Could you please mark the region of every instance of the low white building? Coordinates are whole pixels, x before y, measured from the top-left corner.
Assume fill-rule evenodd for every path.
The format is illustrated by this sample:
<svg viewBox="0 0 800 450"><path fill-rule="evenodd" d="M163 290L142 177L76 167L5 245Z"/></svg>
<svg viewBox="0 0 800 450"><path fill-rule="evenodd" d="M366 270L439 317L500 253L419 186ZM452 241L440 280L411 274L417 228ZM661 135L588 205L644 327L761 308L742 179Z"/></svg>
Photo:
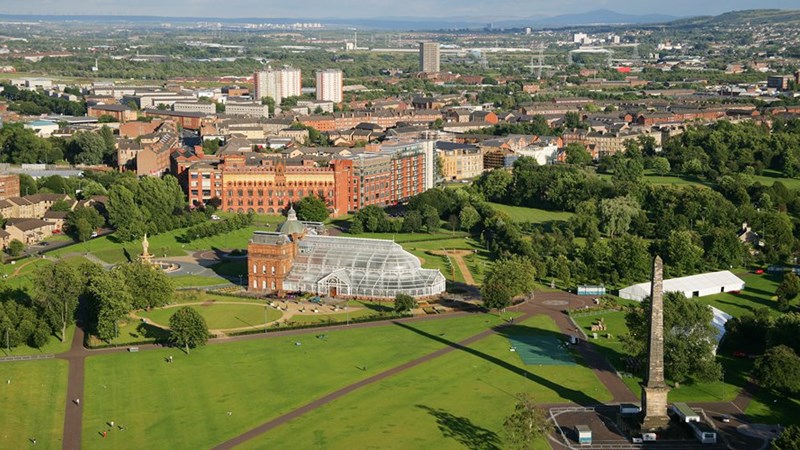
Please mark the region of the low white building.
<svg viewBox="0 0 800 450"><path fill-rule="evenodd" d="M743 290L745 286L745 282L729 271L721 271L717 272L707 273L672 279L664 280L663 287L663 292L682 292L687 298L707 296L719 293ZM651 282L645 282L620 289L619 294L621 298L632 300L641 301L650 296L651 292Z"/></svg>

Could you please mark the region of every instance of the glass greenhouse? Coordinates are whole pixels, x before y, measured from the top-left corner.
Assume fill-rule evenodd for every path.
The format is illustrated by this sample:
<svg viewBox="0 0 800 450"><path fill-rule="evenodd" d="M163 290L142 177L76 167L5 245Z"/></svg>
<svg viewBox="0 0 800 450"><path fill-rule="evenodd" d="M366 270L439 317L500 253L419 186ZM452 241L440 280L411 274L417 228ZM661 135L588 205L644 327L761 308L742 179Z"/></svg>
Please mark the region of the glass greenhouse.
<svg viewBox="0 0 800 450"><path fill-rule="evenodd" d="M400 292L416 297L432 296L445 291L445 277L437 270L422 268L417 258L392 241L356 238L306 235L298 244L298 251L291 270L284 281L284 289L288 291L314 292L318 295L394 298Z"/></svg>

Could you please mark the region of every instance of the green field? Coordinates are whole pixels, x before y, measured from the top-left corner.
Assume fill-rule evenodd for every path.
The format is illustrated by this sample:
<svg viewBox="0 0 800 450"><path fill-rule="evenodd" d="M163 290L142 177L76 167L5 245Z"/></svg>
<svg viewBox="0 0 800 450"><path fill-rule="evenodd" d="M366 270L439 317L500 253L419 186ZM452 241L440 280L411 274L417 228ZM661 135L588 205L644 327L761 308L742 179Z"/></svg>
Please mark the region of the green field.
<svg viewBox="0 0 800 450"><path fill-rule="evenodd" d="M780 314L776 308L777 300L774 294L782 279L781 275L764 274L760 275L750 272L738 272L735 274L745 282L745 289L738 294L724 293L698 298L700 302L713 306L736 317L748 312L753 312L759 308L767 307L774 316Z"/></svg>
<svg viewBox="0 0 800 450"><path fill-rule="evenodd" d="M512 411L516 401L514 395L521 392L531 393L538 403L556 403L568 401L601 402L610 400L611 396L590 369L579 366L525 366L516 353L510 352L507 336L493 335L475 343L466 351L458 350L392 377L361 389L261 436L242 446L251 449L270 448L383 449L417 449L505 448L502 442L502 422ZM537 315L517 328L531 327L540 332L552 332L557 329L551 318ZM543 440L534 448L545 449L550 448ZM456 340L448 334L441 339Z"/></svg>
<svg viewBox="0 0 800 450"><path fill-rule="evenodd" d="M529 222L543 224L541 223L564 221L568 220L575 214L570 212L551 211L547 210L517 206L513 206L488 202L495 210L508 214L514 222Z"/></svg>
<svg viewBox="0 0 800 450"><path fill-rule="evenodd" d="M191 275L181 275L177 276L170 276L170 280L172 281L174 287L178 288L183 287L202 287L222 285L233 285L230 281L224 278L213 276Z"/></svg>
<svg viewBox="0 0 800 450"><path fill-rule="evenodd" d="M444 343L419 334L442 335L457 341L500 323L500 319L492 315L474 315L467 317L414 323L409 328L392 325L370 328L329 331L322 340L313 334L210 345L194 350L187 356L175 349L161 349L144 352L91 356L86 361L83 448L150 448L155 441L163 448L205 448L228 439L337 389L443 347ZM124 433L113 432L104 440L98 434L110 419L125 427ZM172 364L165 363L163 359L171 354L175 358Z"/></svg>
<svg viewBox="0 0 800 450"><path fill-rule="evenodd" d="M36 449L62 449L62 435L66 397L67 371L68 364L65 360L49 360L10 362L0 363L0 422L0 448L11 449L32 448L31 438L37 439Z"/></svg>
<svg viewBox="0 0 800 450"><path fill-rule="evenodd" d="M198 304L189 306L195 310L205 319L209 329L220 330L249 327L262 327L267 322L271 322L280 318L283 314L276 309L257 304L214 303L209 305ZM157 324L165 326L169 326L169 319L176 311L177 307L166 307L164 308L157 308L150 311L143 311L138 313L139 316L144 317Z"/></svg>

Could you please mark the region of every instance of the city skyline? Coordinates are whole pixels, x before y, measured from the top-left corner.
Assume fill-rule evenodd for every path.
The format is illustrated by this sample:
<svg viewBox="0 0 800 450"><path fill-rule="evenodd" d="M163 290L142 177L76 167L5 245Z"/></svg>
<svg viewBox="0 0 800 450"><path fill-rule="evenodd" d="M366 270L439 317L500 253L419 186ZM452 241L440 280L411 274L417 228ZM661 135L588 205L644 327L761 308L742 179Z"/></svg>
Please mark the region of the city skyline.
<svg viewBox="0 0 800 450"><path fill-rule="evenodd" d="M651 2L628 3L612 0L573 0L556 3L539 0L509 0L487 7L485 3L474 0L459 1L447 0L431 1L412 0L400 3L384 0L365 2L357 0L346 0L333 3L321 0L310 0L304 3L305 8L298 10L297 5L271 1L263 2L252 0L231 0L225 3L225 9L217 10L219 3L213 0L178 0L167 4L153 0L144 0L134 3L111 0L32 0L25 2L0 2L0 14L63 15L140 15L170 17L246 18L258 19L279 18L320 19L361 18L421 18L451 20L469 19L501 20L510 19L543 18L566 14L578 14L600 9L606 9L621 13L638 15L651 14L665 14L673 16L689 16L717 14L735 10L773 8L782 9L797 9L796 1L789 0L771 0L760 2L745 0L711 0L701 4L687 0L677 0L667 4Z"/></svg>

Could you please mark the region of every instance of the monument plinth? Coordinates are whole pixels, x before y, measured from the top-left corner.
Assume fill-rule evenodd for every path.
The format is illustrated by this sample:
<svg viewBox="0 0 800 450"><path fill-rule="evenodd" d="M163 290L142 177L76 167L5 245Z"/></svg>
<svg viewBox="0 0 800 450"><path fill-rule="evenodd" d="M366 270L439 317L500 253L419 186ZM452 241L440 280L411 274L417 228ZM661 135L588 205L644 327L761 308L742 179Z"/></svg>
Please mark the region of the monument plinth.
<svg viewBox="0 0 800 450"><path fill-rule="evenodd" d="M663 263L660 257L656 256L654 260L651 287L651 296L649 330L648 373L642 384L642 431L653 431L664 428L668 425L670 420L667 414L669 388L664 381L664 338L663 315Z"/></svg>

